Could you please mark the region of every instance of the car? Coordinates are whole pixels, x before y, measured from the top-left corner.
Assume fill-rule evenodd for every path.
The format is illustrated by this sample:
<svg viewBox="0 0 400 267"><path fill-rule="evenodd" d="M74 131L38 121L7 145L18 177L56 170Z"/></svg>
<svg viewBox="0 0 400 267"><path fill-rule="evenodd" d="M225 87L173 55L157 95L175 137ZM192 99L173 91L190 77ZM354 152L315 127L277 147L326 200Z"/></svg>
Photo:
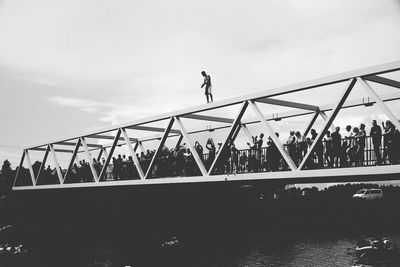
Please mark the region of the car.
<svg viewBox="0 0 400 267"><path fill-rule="evenodd" d="M382 189L378 189L374 188L376 189L362 189L356 192L353 196L353 198L364 199L369 200L382 199L383 197L383 193Z"/></svg>

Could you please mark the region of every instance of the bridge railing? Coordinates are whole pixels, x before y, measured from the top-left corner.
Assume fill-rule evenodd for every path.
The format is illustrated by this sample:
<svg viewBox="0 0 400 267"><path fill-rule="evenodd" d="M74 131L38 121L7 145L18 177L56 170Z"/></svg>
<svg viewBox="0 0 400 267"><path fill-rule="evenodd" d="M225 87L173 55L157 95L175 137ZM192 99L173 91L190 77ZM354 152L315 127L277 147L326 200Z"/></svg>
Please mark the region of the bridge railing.
<svg viewBox="0 0 400 267"><path fill-rule="evenodd" d="M290 171L289 167L282 158L275 159L278 165L274 167L271 157L271 146L267 147L262 147L260 155L253 149L241 149L231 154L229 150L217 165L215 174L230 174L235 173L240 174L247 173L281 171ZM331 163L329 154L326 149L326 141L321 142L323 146L322 163L317 162L320 159L315 153L307 167L311 169L334 168L368 167L368 166L396 164L400 163L400 154L396 149L393 155L389 155L388 147L380 146L378 150L383 159L379 163L375 154L371 136L365 137L365 147L362 154L352 156L352 152L342 148L341 153L337 158L337 162ZM182 153L181 155L173 156L164 156L157 158L153 167L148 178L187 177L201 175L200 171L195 163L192 155L187 153ZM107 168L103 181L133 180L141 178L133 161L125 161L117 164L109 164ZM88 166L75 166L68 175L65 183L75 183L94 182L94 178ZM58 184L57 172L53 169L51 170L42 170L43 177L39 185L54 184ZM26 181L17 185L28 185L30 178L29 170L24 168L21 171L21 181ZM208 170L211 162L207 153L200 157ZM142 169L146 170L149 164L151 159L143 159L139 161ZM304 151L302 155L299 153L291 159L298 165L304 155ZM95 168L99 175L102 167L101 165ZM64 168L62 171L63 175L67 172ZM38 169L33 169L36 174ZM287 144L284 149L287 151ZM346 140L342 139L342 143Z"/></svg>

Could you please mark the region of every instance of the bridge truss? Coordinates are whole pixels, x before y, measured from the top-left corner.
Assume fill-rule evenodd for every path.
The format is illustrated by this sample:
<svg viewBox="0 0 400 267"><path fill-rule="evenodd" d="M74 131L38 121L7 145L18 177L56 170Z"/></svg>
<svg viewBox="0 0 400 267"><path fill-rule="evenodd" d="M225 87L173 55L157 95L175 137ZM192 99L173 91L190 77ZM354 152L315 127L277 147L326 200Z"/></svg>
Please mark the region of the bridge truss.
<svg viewBox="0 0 400 267"><path fill-rule="evenodd" d="M390 63L380 65L274 89L239 97L194 107L97 130L36 145L24 149L16 174L13 190L51 189L62 188L128 185L163 184L226 181L265 180L285 180L298 183L367 180L385 180L400 179L400 165L373 166L346 168L307 169L306 164L315 149L317 143L321 142L326 132L333 127L333 122L341 109L375 104L399 130L400 124L398 119L385 103L400 99L400 92L389 95L378 95L373 85L378 84L400 89L400 82L392 79L386 78L380 75L400 71L400 60ZM234 175L222 174L216 171L229 141L235 139L241 129L251 141L251 134L247 126L256 123L262 125L262 129L273 141L287 169L270 172L244 173ZM304 137L308 134L319 116L325 121L317 137L304 156L301 162L295 163L288 153L271 126L270 121L306 115L314 115L304 131ZM196 175L185 177L164 177L152 178L152 171L167 139L173 137L178 138L178 144L185 141L193 157L194 163L198 171ZM278 99L277 97L297 92L318 89L329 85L345 83L343 90L337 94L338 98L337 102L333 104L320 106ZM108 166L110 165L116 146L126 145L140 179L111 181L105 179ZM225 129L228 133L225 137L221 147L210 165L206 166L204 160L196 151L191 135L198 133L203 133ZM83 153L89 161L90 171L94 181L88 182L67 182L68 178L77 159L79 153ZM40 184L40 179L49 154L51 155L55 164L57 180L56 184ZM144 151L143 142L159 140L158 145L152 158L146 167L141 166L137 153L138 150ZM199 113L212 110L216 110L235 105L240 105L239 110L234 118L204 115ZM270 116L265 116L260 108L262 104L267 104L293 108L297 110ZM199 120L216 123L216 125L206 129L194 130L187 130L181 119ZM356 83L360 84L369 97L361 99L346 101ZM128 130L148 131L162 134L156 138L141 138L129 136ZM34 171L30 155L30 151L43 151L44 155L39 169ZM66 153L72 156L67 169L63 171L57 161L57 153ZM100 169L96 169L91 154L94 150L99 152L97 160L104 156L105 162ZM29 181L21 182L24 162L28 165ZM250 120L244 120L243 115L249 108L254 112L257 118ZM154 127L147 124L162 121L167 121L167 127ZM87 140L111 140L111 144L105 145ZM59 147L69 146L73 149L64 149Z"/></svg>

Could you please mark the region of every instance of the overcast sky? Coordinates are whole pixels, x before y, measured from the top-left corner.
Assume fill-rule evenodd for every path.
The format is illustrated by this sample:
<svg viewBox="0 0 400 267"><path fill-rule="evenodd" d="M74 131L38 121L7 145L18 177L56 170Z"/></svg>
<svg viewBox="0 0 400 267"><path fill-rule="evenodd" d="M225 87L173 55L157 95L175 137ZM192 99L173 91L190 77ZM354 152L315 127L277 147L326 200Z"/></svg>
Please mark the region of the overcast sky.
<svg viewBox="0 0 400 267"><path fill-rule="evenodd" d="M18 162L23 147L93 129L205 103L200 72L204 70L211 74L215 101L351 70L394 61L400 59L400 1L391 0L273 1L101 1L64 1L58 0L40 1L0 0L0 160L10 159L14 165Z"/></svg>

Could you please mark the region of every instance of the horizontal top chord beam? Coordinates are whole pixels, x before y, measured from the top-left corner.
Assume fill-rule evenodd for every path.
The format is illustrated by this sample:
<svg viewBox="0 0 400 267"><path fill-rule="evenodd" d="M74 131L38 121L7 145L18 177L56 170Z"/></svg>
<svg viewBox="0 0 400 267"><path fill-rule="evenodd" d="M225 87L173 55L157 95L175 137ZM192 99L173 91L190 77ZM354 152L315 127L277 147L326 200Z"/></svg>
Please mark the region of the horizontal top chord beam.
<svg viewBox="0 0 400 267"><path fill-rule="evenodd" d="M73 153L73 150L61 149L54 149L55 152L71 153ZM42 151L46 151L46 148L36 147L38 148L31 148L27 150Z"/></svg>
<svg viewBox="0 0 400 267"><path fill-rule="evenodd" d="M153 127L147 126L138 125L134 126L130 126L125 128L129 129L145 131L160 132L164 132L165 130L164 128L158 127ZM171 128L170 133L180 134L180 131L176 129L172 129Z"/></svg>
<svg viewBox="0 0 400 267"><path fill-rule="evenodd" d="M308 110L315 111L319 111L319 107L317 106L300 103L275 99L269 98L268 97L264 98L255 100L258 102L275 105L289 107L295 108Z"/></svg>
<svg viewBox="0 0 400 267"><path fill-rule="evenodd" d="M74 142L69 142L66 141L57 143L55 144L57 145L75 146L77 144ZM87 144L88 147L91 147L102 148L103 146L99 144Z"/></svg>
<svg viewBox="0 0 400 267"><path fill-rule="evenodd" d="M86 138L101 139L114 140L114 137L109 135L102 135L98 134L94 134L92 135L86 136ZM136 138L130 138L130 141L134 142L138 142L138 139ZM124 138L122 137L119 138L120 141L124 141Z"/></svg>
<svg viewBox="0 0 400 267"><path fill-rule="evenodd" d="M218 117L214 116L201 115L195 114L187 114L180 117L191 119L201 120L217 122L225 123L229 123L229 124L233 123L234 120L229 118Z"/></svg>

